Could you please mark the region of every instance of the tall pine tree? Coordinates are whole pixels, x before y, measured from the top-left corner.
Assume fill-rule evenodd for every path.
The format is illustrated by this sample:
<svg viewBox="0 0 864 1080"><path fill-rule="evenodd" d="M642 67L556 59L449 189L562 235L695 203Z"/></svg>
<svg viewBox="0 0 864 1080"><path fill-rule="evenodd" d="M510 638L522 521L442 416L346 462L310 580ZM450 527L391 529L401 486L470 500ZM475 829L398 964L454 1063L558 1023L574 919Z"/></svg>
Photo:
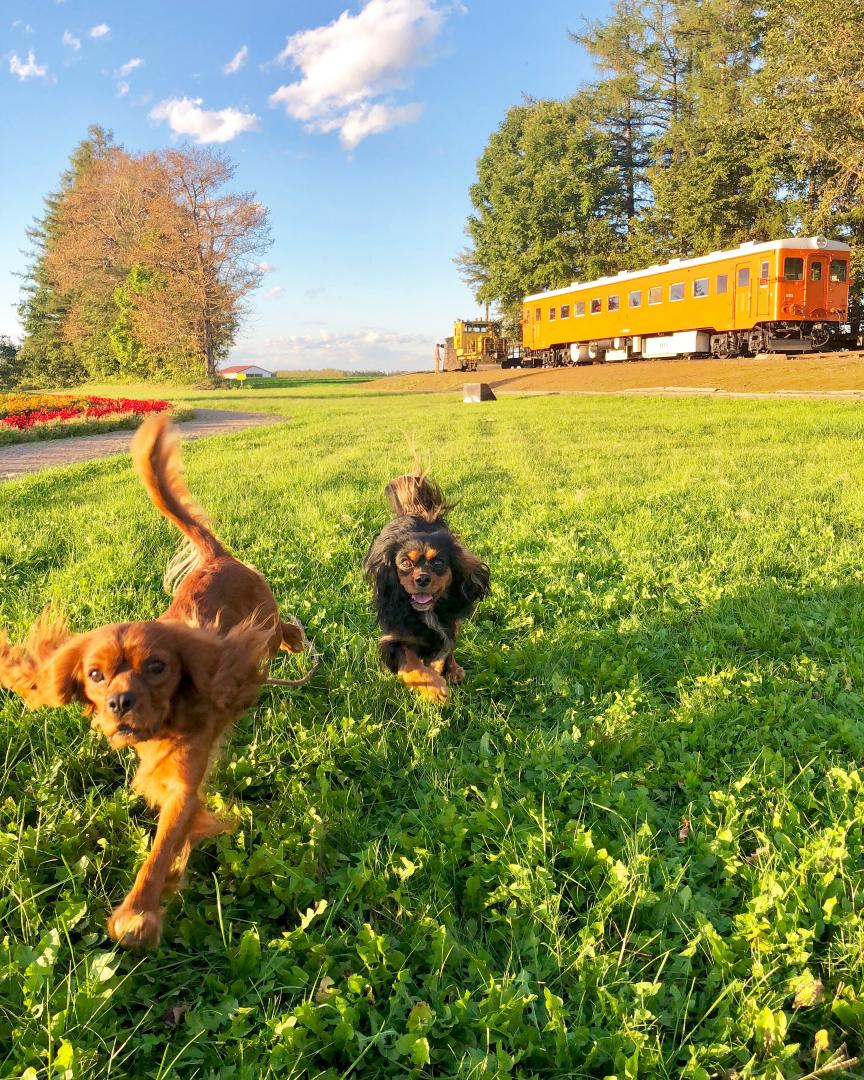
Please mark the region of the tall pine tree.
<svg viewBox="0 0 864 1080"><path fill-rule="evenodd" d="M44 214L26 231L31 247L31 262L23 276L22 298L18 309L25 336L18 359L20 380L37 386L70 385L87 377L87 368L66 335L66 323L72 303L72 297L58 289L47 267L47 255L58 234L58 211L64 196L76 186L94 163L108 155L114 148L112 132L93 125L88 131L88 136L73 150L68 168L63 172L59 191L44 197Z"/></svg>

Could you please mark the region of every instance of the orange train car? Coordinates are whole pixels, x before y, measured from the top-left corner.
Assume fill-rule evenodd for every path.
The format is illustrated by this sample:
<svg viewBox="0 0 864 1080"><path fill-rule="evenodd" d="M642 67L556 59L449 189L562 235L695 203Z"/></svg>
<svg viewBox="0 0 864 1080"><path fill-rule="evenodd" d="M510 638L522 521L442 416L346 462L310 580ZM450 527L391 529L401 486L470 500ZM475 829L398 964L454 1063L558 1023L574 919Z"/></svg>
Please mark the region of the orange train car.
<svg viewBox="0 0 864 1080"><path fill-rule="evenodd" d="M723 358L772 351L793 352L824 348L837 336L848 317L849 267L850 247L845 243L815 237L744 243L736 249L663 264L524 297L522 308L522 364L556 366L564 364L701 355Z"/></svg>

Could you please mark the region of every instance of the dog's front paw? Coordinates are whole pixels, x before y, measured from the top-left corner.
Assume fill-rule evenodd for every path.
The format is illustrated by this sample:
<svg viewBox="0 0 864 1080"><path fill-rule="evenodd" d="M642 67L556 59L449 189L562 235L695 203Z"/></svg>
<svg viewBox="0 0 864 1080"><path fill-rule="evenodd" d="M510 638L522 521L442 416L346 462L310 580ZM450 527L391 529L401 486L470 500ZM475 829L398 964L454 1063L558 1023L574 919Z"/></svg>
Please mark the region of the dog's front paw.
<svg viewBox="0 0 864 1080"><path fill-rule="evenodd" d="M113 911L107 922L107 929L110 937L124 947L134 949L145 948L155 948L160 942L162 920L158 911L136 909L123 903Z"/></svg>
<svg viewBox="0 0 864 1080"><path fill-rule="evenodd" d="M453 660L446 672L446 677L449 682L455 684L462 683L465 678L465 670Z"/></svg>
<svg viewBox="0 0 864 1080"><path fill-rule="evenodd" d="M421 696L434 703L441 704L446 703L448 695L448 689L445 680L439 675L431 671L423 682L416 683L414 687Z"/></svg>

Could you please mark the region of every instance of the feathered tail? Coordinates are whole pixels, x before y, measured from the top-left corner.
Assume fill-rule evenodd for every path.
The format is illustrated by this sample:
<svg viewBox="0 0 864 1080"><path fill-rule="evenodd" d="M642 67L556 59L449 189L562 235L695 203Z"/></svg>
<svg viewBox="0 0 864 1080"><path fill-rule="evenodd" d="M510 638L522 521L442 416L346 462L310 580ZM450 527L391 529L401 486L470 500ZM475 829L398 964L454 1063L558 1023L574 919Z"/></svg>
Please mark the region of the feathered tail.
<svg viewBox="0 0 864 1080"><path fill-rule="evenodd" d="M431 523L442 518L445 513L450 509L438 484L423 472L397 476L386 486L385 493L394 515L419 517Z"/></svg>
<svg viewBox="0 0 864 1080"><path fill-rule="evenodd" d="M151 416L144 420L132 439L131 452L134 467L152 502L161 513L172 522L187 539L197 554L197 560L187 558L184 572L188 572L194 562L212 560L228 553L213 533L205 514L195 502L188 490L183 477L178 432L166 416ZM175 574L175 588L179 576Z"/></svg>

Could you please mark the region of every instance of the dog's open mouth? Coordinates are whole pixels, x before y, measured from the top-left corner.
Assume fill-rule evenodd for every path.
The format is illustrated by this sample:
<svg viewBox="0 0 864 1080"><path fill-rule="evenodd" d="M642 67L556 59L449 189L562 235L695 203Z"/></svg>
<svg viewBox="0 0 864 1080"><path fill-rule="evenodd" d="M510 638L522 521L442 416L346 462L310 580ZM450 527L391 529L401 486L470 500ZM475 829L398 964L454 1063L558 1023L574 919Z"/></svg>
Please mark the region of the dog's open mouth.
<svg viewBox="0 0 864 1080"><path fill-rule="evenodd" d="M123 744L127 745L131 742L139 741L139 734L135 727L128 723L120 723L114 730L109 737L111 742L117 744Z"/></svg>
<svg viewBox="0 0 864 1080"><path fill-rule="evenodd" d="M424 593L415 593L410 595L410 600L413 607L417 610L423 611L431 609L435 602L435 598L432 594Z"/></svg>

